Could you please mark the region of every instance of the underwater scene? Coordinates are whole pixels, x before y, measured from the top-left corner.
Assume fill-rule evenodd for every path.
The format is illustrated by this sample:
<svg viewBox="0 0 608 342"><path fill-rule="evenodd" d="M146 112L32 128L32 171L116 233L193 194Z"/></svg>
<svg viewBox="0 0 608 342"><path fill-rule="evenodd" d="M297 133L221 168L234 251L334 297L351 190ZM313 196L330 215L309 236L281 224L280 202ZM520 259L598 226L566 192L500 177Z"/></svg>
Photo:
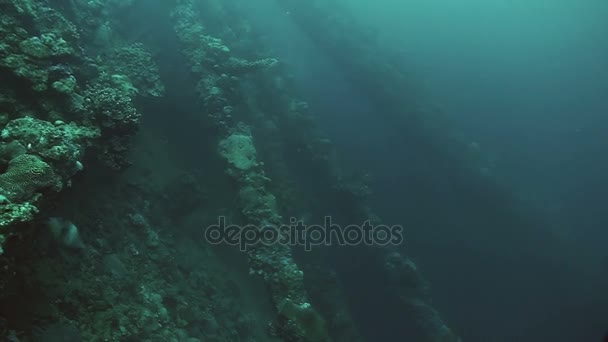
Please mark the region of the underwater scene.
<svg viewBox="0 0 608 342"><path fill-rule="evenodd" d="M608 335L608 1L597 0L0 0L0 342L607 342Z"/></svg>

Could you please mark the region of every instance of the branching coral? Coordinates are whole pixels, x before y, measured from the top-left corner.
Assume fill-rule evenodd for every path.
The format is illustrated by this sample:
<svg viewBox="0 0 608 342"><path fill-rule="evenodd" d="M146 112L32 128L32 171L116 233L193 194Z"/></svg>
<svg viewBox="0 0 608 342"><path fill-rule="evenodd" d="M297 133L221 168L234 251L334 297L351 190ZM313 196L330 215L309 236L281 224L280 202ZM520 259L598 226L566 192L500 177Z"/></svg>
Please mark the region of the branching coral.
<svg viewBox="0 0 608 342"><path fill-rule="evenodd" d="M132 132L137 126L140 115L133 105L129 88L124 85L130 85L127 80L114 77L109 82L100 82L88 88L84 93L85 101L85 110L87 117L101 126L103 130L110 130L120 132Z"/></svg>
<svg viewBox="0 0 608 342"><path fill-rule="evenodd" d="M100 153L99 158L108 166L114 169L121 169L129 165L127 158L128 147L130 144L130 137L137 131L139 122L141 115L135 108L132 102L132 86L126 79L118 77L112 77L108 80L106 79L97 83L86 90L84 96L84 109L86 117L96 126L101 128L102 143L96 146Z"/></svg>
<svg viewBox="0 0 608 342"><path fill-rule="evenodd" d="M151 55L146 49L142 43L134 43L130 45L119 49L111 56L110 64L108 62L108 67L113 74L122 74L127 76L141 95L157 97L164 95L165 90L160 78L158 68Z"/></svg>

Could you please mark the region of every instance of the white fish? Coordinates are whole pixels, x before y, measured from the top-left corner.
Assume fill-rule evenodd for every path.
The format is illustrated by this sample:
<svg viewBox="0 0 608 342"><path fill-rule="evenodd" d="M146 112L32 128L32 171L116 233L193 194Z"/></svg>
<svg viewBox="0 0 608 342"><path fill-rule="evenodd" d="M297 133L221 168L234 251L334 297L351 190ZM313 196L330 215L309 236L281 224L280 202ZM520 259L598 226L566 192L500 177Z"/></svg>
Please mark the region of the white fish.
<svg viewBox="0 0 608 342"><path fill-rule="evenodd" d="M80 237L78 229L71 221L61 218L54 217L49 219L48 224L53 237L57 241L63 245L70 248L81 249L86 248Z"/></svg>

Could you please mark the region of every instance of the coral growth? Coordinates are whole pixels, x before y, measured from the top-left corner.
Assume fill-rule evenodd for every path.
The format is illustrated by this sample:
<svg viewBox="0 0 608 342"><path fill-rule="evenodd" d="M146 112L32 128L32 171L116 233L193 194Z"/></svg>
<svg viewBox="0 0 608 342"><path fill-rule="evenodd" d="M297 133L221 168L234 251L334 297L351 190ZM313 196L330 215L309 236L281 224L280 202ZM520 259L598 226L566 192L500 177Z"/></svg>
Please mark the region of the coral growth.
<svg viewBox="0 0 608 342"><path fill-rule="evenodd" d="M0 174L0 191L4 197L13 202L21 202L30 199L39 191L48 188L58 191L61 190L62 185L60 180L51 167L37 156L25 154L23 154L16 157L9 162L8 167L4 173Z"/></svg>

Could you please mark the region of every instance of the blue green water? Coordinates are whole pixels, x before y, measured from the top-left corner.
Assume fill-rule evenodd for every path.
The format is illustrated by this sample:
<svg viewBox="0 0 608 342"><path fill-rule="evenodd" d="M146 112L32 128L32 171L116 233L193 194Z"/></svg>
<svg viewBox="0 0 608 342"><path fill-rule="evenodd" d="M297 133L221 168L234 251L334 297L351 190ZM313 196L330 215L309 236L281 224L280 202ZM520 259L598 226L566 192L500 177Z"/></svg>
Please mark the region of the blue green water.
<svg viewBox="0 0 608 342"><path fill-rule="evenodd" d="M322 108L320 119L344 153L370 167L375 177L375 200L384 219L405 222L411 231L410 247L429 274L437 306L460 328L465 341L555 341L594 340L607 325L606 279L608 258L608 214L605 198L608 188L608 101L608 43L604 37L608 29L608 5L602 1L384 1L343 1L343 5L381 42L376 53L385 55L408 71L424 89L426 96L485 160L479 167L483 174L496 180L509 195L534 207L534 217L541 223L524 227L518 220L489 214L502 200L483 193L487 190L457 180L449 163L430 160L423 146L402 146L408 142L365 96L365 91L344 80L345 70L322 50L292 18L297 12L278 8L271 2L251 3L251 12L265 30L274 49L293 66L297 79L317 108ZM372 324L369 338L399 340L399 335L377 334ZM397 324L398 318L382 327ZM304 24L314 26L314 18Z"/></svg>
<svg viewBox="0 0 608 342"><path fill-rule="evenodd" d="M0 340L16 342L113 341L423 342L602 341L608 338L608 208L608 1L477 0L0 0Z"/></svg>

